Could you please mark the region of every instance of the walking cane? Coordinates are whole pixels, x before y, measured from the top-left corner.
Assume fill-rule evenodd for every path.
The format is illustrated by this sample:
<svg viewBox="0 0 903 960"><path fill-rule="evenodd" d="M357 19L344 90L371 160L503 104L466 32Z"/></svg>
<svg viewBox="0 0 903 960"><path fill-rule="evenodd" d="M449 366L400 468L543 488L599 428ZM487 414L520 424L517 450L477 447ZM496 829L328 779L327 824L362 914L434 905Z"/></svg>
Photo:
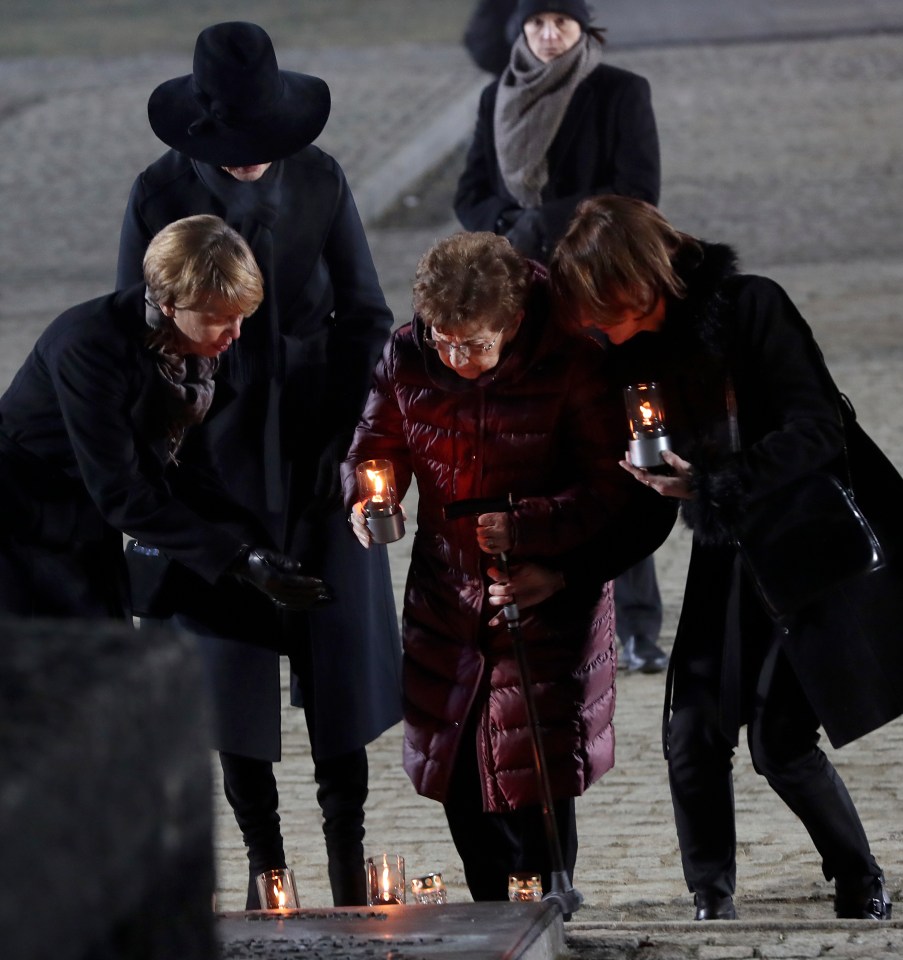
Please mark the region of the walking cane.
<svg viewBox="0 0 903 960"><path fill-rule="evenodd" d="M527 712L535 770L540 794L547 845L551 863L551 890L544 893L543 899L557 902L565 920L569 920L572 914L578 910L584 899L581 893L574 888L565 867L557 825L554 815L551 784L544 752L539 716L530 681L529 665L520 629L520 614L516 601L502 608L506 624L513 646ZM494 512L512 512L514 499L510 496L501 498L474 498L457 501L444 506L444 517L448 520ZM508 563L506 553L495 554L502 574L508 577Z"/></svg>

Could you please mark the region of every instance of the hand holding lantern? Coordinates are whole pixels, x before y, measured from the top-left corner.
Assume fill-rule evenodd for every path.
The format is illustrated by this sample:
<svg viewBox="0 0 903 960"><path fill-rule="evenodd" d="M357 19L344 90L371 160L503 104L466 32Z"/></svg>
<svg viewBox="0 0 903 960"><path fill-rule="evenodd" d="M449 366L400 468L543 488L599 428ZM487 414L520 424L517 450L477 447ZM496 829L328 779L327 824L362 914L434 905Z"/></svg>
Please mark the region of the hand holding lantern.
<svg viewBox="0 0 903 960"><path fill-rule="evenodd" d="M374 459L361 462L356 467L356 475L362 511L370 536L374 542L383 544L393 542L402 538L404 534L404 517L399 502L392 463L387 460Z"/></svg>

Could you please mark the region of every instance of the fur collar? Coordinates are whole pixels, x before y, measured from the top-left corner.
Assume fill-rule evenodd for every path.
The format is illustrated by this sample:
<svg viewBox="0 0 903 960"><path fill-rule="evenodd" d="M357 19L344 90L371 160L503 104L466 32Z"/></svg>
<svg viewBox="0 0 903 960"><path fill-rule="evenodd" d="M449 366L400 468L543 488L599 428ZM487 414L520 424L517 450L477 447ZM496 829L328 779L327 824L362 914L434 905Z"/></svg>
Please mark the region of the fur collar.
<svg viewBox="0 0 903 960"><path fill-rule="evenodd" d="M687 296L680 299L672 298L668 301L664 333L680 347L680 353L700 352L713 359L723 359L726 354L729 329L724 284L738 273L737 257L732 248L722 244L712 244L700 241L700 250L692 249L681 256L676 264L678 273L687 287Z"/></svg>

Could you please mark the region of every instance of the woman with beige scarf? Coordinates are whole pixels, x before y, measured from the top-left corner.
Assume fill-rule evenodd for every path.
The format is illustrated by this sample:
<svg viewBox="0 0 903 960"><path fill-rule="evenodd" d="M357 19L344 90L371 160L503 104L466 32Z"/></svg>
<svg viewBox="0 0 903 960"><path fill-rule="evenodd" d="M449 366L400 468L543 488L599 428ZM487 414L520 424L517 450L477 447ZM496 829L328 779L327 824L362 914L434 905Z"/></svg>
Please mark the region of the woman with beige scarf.
<svg viewBox="0 0 903 960"><path fill-rule="evenodd" d="M649 84L643 77L602 62L603 33L590 25L590 13L584 0L520 0L515 15L522 28L513 46L508 67L482 94L474 137L455 196L455 212L466 230L488 230L506 236L524 255L546 262L582 198L611 193L636 197L657 205L660 185L659 147Z"/></svg>

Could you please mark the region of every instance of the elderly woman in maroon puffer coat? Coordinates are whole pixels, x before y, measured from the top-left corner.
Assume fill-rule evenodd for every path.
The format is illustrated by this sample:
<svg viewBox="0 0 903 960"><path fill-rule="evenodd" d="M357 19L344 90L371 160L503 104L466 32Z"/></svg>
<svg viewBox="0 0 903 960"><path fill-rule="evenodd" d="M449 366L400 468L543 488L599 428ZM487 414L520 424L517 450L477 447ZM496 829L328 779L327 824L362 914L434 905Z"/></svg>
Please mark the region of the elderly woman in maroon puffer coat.
<svg viewBox="0 0 903 960"><path fill-rule="evenodd" d="M415 317L393 335L376 370L373 387L343 470L352 530L366 547L371 541L355 481L354 466L373 457L391 460L402 497L414 478L419 492L417 524L405 594L403 623L405 723L404 766L419 794L441 801L475 901L506 899L508 873L521 870L541 872L548 890L550 868L523 696L511 642L501 618L499 552L509 555L510 582L522 611L521 629L539 714L566 867L572 879L577 849L574 800L614 764L615 653L610 579L656 547L671 528L674 510L625 480L616 463L623 454L626 424L620 393L605 376L602 351L591 341L570 337L549 322L546 271L514 251L507 240L489 233L458 234L437 243L419 262L414 292ZM461 499L511 496L514 510L446 521L443 507ZM540 565L556 570L554 582L536 576Z"/></svg>

